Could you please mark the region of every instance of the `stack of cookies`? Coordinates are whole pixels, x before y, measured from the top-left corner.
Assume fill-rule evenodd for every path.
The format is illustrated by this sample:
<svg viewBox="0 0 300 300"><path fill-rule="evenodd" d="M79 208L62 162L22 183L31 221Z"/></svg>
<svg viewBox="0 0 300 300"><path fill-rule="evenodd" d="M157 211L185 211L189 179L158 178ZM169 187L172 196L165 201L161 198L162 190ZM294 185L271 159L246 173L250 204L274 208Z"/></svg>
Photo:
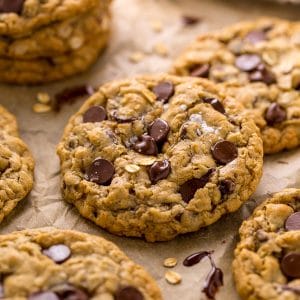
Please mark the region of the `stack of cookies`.
<svg viewBox="0 0 300 300"><path fill-rule="evenodd" d="M42 83L61 79L86 70L96 59L106 45L109 33L109 25L110 17L109 8L110 0L84 0L59 2L54 0L36 1L21 0L15 1L5 0L0 2L0 37L0 80L4 82L26 84Z"/></svg>

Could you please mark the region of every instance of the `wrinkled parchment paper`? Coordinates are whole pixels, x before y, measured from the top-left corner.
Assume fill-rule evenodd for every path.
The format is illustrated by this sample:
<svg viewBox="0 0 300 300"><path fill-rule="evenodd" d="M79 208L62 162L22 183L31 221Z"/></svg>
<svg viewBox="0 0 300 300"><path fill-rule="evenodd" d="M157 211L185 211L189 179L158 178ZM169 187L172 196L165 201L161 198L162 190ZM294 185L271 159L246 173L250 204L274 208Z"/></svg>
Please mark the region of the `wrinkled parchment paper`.
<svg viewBox="0 0 300 300"><path fill-rule="evenodd" d="M215 299L230 300L238 299L231 274L231 264L239 226L255 205L265 197L268 192L275 192L287 187L300 187L300 150L287 152L283 154L265 157L264 175L256 192L248 203L236 213L226 216L217 223L196 233L184 235L169 242L150 244L141 240L117 237L108 233L82 218L74 208L62 201L59 185L59 163L55 149L68 118L77 111L83 100L71 106L65 105L60 113L35 114L31 111L37 92L47 92L52 95L67 87L88 83L96 86L109 80L136 74L167 71L173 59L182 49L200 33L238 21L265 15L284 17L293 20L300 19L300 11L297 7L256 0L115 0L113 6L113 25L111 43L107 50L97 63L89 72L66 81L45 86L27 87L0 85L0 102L17 116L22 136L29 145L36 160L35 179L35 186L29 197L21 202L0 226L0 233L2 234L21 229L51 226L67 229L73 229L98 235L114 242L134 260L145 267L156 279L162 290L165 300L193 300L206 299L201 292L206 277L210 269L209 262L205 261L191 268L183 267L182 262L187 255L202 250L213 250L216 263L224 272L224 284ZM176 286L165 283L163 261L166 257L177 257L179 264L173 269L182 275L182 283ZM181 20L182 15L195 15L201 18L202 22L192 27L183 27ZM164 58L152 53L152 47L158 43L164 43L170 50L169 56ZM134 51L143 51L149 54L138 64L131 63L128 58ZM161 33L154 32L150 24L159 20L163 24Z"/></svg>

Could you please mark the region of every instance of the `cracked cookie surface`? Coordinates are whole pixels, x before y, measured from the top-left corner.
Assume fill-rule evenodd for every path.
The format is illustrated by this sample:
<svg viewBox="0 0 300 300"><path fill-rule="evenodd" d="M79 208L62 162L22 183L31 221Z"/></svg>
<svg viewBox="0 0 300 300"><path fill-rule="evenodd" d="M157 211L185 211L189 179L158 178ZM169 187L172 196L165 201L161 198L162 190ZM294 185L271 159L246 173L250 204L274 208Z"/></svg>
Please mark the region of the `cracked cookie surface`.
<svg viewBox="0 0 300 300"><path fill-rule="evenodd" d="M16 232L0 236L0 297L11 300L31 299L29 300L48 299L58 300L63 299L78 299L85 300L89 299L112 300L133 299L140 300L158 300L162 299L158 286L148 273L141 267L132 261L119 249L114 244L99 237L75 231L50 228L43 228Z"/></svg>
<svg viewBox="0 0 300 300"><path fill-rule="evenodd" d="M111 82L104 85L95 93L69 121L57 150L61 160L62 182L62 191L66 200L74 204L82 215L111 232L119 235L144 237L149 241L170 240L179 234L195 231L216 221L224 214L234 211L250 196L255 189L261 176L262 164L262 142L257 129L252 120L241 117L239 104L232 97L226 97L211 83L206 80L165 75L143 76L132 79Z"/></svg>
<svg viewBox="0 0 300 300"><path fill-rule="evenodd" d="M33 172L34 164L33 159L27 147L19 137L15 118L0 105L0 221L13 210L17 203L27 195L31 189L33 184Z"/></svg>
<svg viewBox="0 0 300 300"><path fill-rule="evenodd" d="M232 94L246 106L246 113L252 117L262 132L265 153L273 153L296 147L300 144L300 23L270 18L263 18L256 21L240 23L215 32L202 35L175 61L172 72L178 75L190 75L198 77L205 77L217 83L225 83L226 89L230 89Z"/></svg>
<svg viewBox="0 0 300 300"><path fill-rule="evenodd" d="M235 258L233 264L233 271L238 291L243 299L296 300L300 298L300 200L300 189L286 189L269 197L265 202L258 206L248 220L244 221L240 229L240 241L235 250Z"/></svg>

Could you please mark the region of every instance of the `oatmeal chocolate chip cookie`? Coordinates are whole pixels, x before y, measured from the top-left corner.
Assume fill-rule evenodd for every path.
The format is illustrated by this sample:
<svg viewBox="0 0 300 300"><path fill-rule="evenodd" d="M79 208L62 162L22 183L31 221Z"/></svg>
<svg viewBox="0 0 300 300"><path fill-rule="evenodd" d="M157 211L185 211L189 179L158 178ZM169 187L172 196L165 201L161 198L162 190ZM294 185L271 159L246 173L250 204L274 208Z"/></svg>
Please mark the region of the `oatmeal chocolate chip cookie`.
<svg viewBox="0 0 300 300"><path fill-rule="evenodd" d="M217 83L226 83L226 88L240 100L247 108L246 112L253 117L256 123L261 130L264 144L264 153L274 153L286 149L294 148L300 144L300 23L275 19L269 19L265 18L257 21L240 23L217 32L203 35L180 56L175 63L172 72L181 75L188 75L208 78Z"/></svg>
<svg viewBox="0 0 300 300"><path fill-rule="evenodd" d="M0 222L2 222L3 218L11 212L20 200L21 200L28 194L32 187L33 183L33 172L34 164L33 159L27 147L19 137L17 130L17 126L15 118L0 105Z"/></svg>
<svg viewBox="0 0 300 300"><path fill-rule="evenodd" d="M235 258L233 264L233 271L238 291L243 299L280 300L286 299L291 300L297 300L300 296L300 189L287 189L273 195L266 201L256 208L253 214L248 220L244 221L240 229L240 241L235 250Z"/></svg>
<svg viewBox="0 0 300 300"><path fill-rule="evenodd" d="M112 243L100 237L74 231L49 228L43 228L16 232L0 236L0 297L6 299L34 300L49 299L57 300L62 299L76 299L85 300L89 299L126 300L161 300L162 296L156 283L144 269L132 261Z"/></svg>
<svg viewBox="0 0 300 300"><path fill-rule="evenodd" d="M262 142L257 129L252 120L241 116L239 104L232 98L221 93L214 84L204 79L188 78L165 75L145 76L121 81L113 81L102 86L82 107L77 114L70 119L58 148L61 163L63 195L66 200L74 204L82 215L115 234L129 236L144 237L149 241L158 241L169 240L180 234L195 231L216 221L224 214L237 210L255 189L261 176L262 164Z"/></svg>
<svg viewBox="0 0 300 300"><path fill-rule="evenodd" d="M96 61L100 53L105 49L109 35L109 31L98 32L90 33L91 38L78 49L77 49L72 52L53 57L39 58L31 60L0 58L0 81L9 83L28 84L33 84L49 82L62 79L85 71L87 69Z"/></svg>
<svg viewBox="0 0 300 300"><path fill-rule="evenodd" d="M111 0L63 0L59 1L55 0L46 0L42 1L36 0L1 0L0 5L0 35L12 38L18 38L31 35L35 31L41 28L69 19L83 15L96 8L105 11L110 4Z"/></svg>

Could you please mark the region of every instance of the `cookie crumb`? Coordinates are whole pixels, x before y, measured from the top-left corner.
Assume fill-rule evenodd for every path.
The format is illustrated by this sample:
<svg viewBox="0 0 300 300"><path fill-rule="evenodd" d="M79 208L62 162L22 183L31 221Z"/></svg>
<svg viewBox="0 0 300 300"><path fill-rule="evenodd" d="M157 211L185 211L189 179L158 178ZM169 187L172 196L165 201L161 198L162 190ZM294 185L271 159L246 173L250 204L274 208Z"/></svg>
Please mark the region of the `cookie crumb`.
<svg viewBox="0 0 300 300"><path fill-rule="evenodd" d="M182 277L181 279L181 275L176 272L172 271L167 271L165 274L165 278L168 283L174 285L181 283Z"/></svg>
<svg viewBox="0 0 300 300"><path fill-rule="evenodd" d="M177 259L173 257L169 257L171 258L166 258L163 263L164 267L171 268L175 267L177 264Z"/></svg>
<svg viewBox="0 0 300 300"><path fill-rule="evenodd" d="M155 53L159 55L164 57L168 56L169 52L169 51L166 45L162 43L158 43L154 45L153 50Z"/></svg>
<svg viewBox="0 0 300 300"><path fill-rule="evenodd" d="M140 51L135 51L137 52L133 52L129 57L129 60L134 63L138 63L144 59L145 55L144 53Z"/></svg>
<svg viewBox="0 0 300 300"><path fill-rule="evenodd" d="M34 104L32 108L35 113L45 113L51 111L51 106L46 104L39 103L35 103L37 104Z"/></svg>
<svg viewBox="0 0 300 300"><path fill-rule="evenodd" d="M37 100L39 103L46 104L50 103L51 99L49 94L47 93L41 92L37 94Z"/></svg>
<svg viewBox="0 0 300 300"><path fill-rule="evenodd" d="M151 26L154 32L161 32L163 28L162 22L158 20L154 20L151 22Z"/></svg>
<svg viewBox="0 0 300 300"><path fill-rule="evenodd" d="M129 164L125 166L125 170L130 173L135 173L139 171L140 169L141 168L137 165L133 164Z"/></svg>

